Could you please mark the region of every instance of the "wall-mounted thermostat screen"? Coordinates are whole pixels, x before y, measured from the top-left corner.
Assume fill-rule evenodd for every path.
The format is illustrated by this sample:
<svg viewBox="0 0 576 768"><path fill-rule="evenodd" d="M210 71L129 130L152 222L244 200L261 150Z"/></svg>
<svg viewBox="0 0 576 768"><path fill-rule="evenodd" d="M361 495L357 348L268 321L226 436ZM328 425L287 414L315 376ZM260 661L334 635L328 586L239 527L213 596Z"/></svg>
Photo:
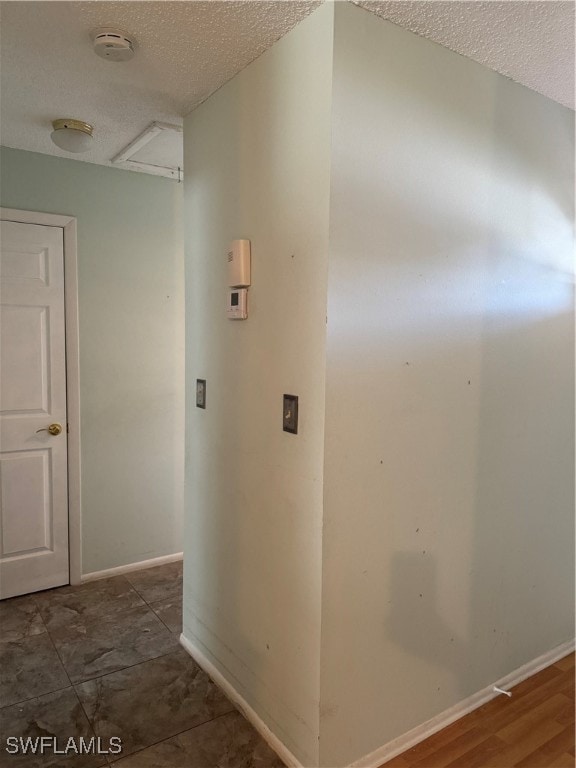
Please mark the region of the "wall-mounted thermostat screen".
<svg viewBox="0 0 576 768"><path fill-rule="evenodd" d="M229 319L238 320L242 320L247 318L247 289L243 288L229 289L227 311L227 315Z"/></svg>

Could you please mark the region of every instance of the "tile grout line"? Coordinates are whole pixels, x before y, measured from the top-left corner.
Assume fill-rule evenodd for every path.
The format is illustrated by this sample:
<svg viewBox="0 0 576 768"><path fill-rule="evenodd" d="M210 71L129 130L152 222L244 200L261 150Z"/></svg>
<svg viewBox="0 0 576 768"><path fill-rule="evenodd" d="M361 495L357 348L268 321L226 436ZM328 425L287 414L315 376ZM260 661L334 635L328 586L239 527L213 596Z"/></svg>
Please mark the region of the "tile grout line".
<svg viewBox="0 0 576 768"><path fill-rule="evenodd" d="M4 642L16 642L33 637L39 637L45 633L55 652L68 680L69 685L40 694L9 704L0 706L0 711L9 707L23 704L34 699L73 687L71 680L65 667L55 646L46 624L41 613L37 602L35 598L35 593L30 593L30 597L34 605L37 614L44 628L44 632L25 635L17 640L10 640Z"/></svg>
<svg viewBox="0 0 576 768"><path fill-rule="evenodd" d="M174 599L180 596L180 593L176 593L172 595L170 594L155 600L147 600L141 592L133 585L129 582L132 588L144 602L146 605L150 606L154 603L161 602L165 600L169 600Z"/></svg>
<svg viewBox="0 0 576 768"><path fill-rule="evenodd" d="M123 759L128 757L132 757L146 750L168 741L181 735L186 732L191 731L220 719L236 712L242 716L238 709L232 704L233 708L229 711L216 716L191 727L192 728L186 728L165 738L159 740L117 759ZM117 760L113 762L118 762Z"/></svg>
<svg viewBox="0 0 576 768"><path fill-rule="evenodd" d="M46 633L50 643L52 647L69 682L71 688L72 682L69 675L67 670L57 649L53 639L47 627L46 628Z"/></svg>
<svg viewBox="0 0 576 768"><path fill-rule="evenodd" d="M178 631L174 633L162 618L156 611L153 607L151 603L146 603L148 606L154 613L158 618L161 621L171 634L177 634ZM155 602L162 602L160 601L152 601ZM168 599L173 599L171 598L165 598Z"/></svg>
<svg viewBox="0 0 576 768"><path fill-rule="evenodd" d="M65 688L59 689L57 690L67 690L70 688L85 717L91 732L96 737L94 725L87 712L73 684L66 668L63 662L59 652L50 633L50 631L46 625L46 633L51 644L56 654L65 673L70 685ZM54 694L55 691L49 692ZM32 697L36 699L40 697ZM105 762L108 762L107 757Z"/></svg>
<svg viewBox="0 0 576 768"><path fill-rule="evenodd" d="M104 615L98 615L97 612L93 613L85 613L78 616L82 621L84 627L87 631L86 635L72 639L66 639L67 645L73 645L84 642L89 639L88 630L93 626L101 628L104 623L109 620L113 623L117 623L117 618L123 618L129 613L143 609L144 607L148 609L150 614L158 623L158 627L153 628L159 633L163 632L166 626L162 620L147 603L140 604L116 611L109 612ZM51 628L55 633L60 632L67 627L64 622L60 622L58 626ZM157 633L151 630L145 630L146 635L148 632ZM48 632L52 631L47 628Z"/></svg>
<svg viewBox="0 0 576 768"><path fill-rule="evenodd" d="M0 706L0 711L7 709L14 706L18 706L37 699L62 691L75 687L71 684L63 687L32 696L28 698L8 704Z"/></svg>
<svg viewBox="0 0 576 768"><path fill-rule="evenodd" d="M178 634L171 631L166 622L163 621L162 617L157 614L151 606L149 606L154 613L157 617L162 623L167 630L168 631L173 635Z"/></svg>
<svg viewBox="0 0 576 768"><path fill-rule="evenodd" d="M155 660L180 652L178 648L175 649L151 658L145 659L115 670L104 673L72 684L72 686L79 686L92 681L99 680L110 675L118 674L118 673Z"/></svg>
<svg viewBox="0 0 576 768"><path fill-rule="evenodd" d="M175 634L157 613L152 606L155 603L161 602L165 600L173 600L178 598L182 599L182 595L178 592L173 595L168 595L162 598L155 600L150 601L146 599L142 593L138 591L137 587L132 584L127 575L125 577L131 587L138 595L144 602L154 613L166 628L171 634ZM134 572L139 574L139 571ZM179 576L179 581L181 580Z"/></svg>
<svg viewBox="0 0 576 768"><path fill-rule="evenodd" d="M70 683L70 687L83 712L86 719L91 730L96 738L96 733L94 727L94 725L87 712L80 698L64 664L61 657L48 628L47 627L47 632L51 643L58 657L63 668Z"/></svg>
<svg viewBox="0 0 576 768"><path fill-rule="evenodd" d="M105 672L101 674L81 680L76 682L72 682L72 686L79 686L92 681L98 680L109 675L113 675L136 666L165 657L178 652L178 648L165 652L152 657L141 660L114 670Z"/></svg>

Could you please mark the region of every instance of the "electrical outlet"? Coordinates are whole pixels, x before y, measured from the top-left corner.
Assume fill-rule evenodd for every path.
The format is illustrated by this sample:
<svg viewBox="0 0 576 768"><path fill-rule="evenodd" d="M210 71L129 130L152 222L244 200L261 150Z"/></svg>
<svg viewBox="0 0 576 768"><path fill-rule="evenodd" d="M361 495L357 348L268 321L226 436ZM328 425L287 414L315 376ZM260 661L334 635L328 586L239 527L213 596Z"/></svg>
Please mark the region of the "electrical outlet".
<svg viewBox="0 0 576 768"><path fill-rule="evenodd" d="M296 435L298 431L298 396L283 394L283 430Z"/></svg>
<svg viewBox="0 0 576 768"><path fill-rule="evenodd" d="M196 379L196 406L199 408L206 409L206 380Z"/></svg>

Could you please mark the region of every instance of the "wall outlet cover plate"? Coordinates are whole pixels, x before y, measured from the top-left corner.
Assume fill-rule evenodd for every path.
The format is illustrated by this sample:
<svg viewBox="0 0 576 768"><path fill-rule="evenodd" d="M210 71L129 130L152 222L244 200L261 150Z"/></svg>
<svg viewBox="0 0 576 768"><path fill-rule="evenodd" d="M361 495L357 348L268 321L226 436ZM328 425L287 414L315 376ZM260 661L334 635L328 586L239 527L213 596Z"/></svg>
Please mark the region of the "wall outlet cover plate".
<svg viewBox="0 0 576 768"><path fill-rule="evenodd" d="M196 379L196 406L199 408L206 409L206 380Z"/></svg>
<svg viewBox="0 0 576 768"><path fill-rule="evenodd" d="M287 394L283 394L283 430L296 435L298 431L298 396Z"/></svg>

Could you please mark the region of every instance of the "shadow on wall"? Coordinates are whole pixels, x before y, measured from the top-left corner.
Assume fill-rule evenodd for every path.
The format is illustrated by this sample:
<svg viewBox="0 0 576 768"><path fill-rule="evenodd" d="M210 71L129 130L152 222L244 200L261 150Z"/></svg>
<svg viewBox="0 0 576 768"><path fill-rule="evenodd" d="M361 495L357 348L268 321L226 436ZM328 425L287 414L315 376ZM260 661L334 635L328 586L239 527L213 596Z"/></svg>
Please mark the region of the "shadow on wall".
<svg viewBox="0 0 576 768"><path fill-rule="evenodd" d="M385 623L386 631L391 640L413 655L443 667L457 677L459 673L470 661L470 646L466 638L460 637L441 614L441 607L438 603L439 590L437 568L434 558L424 550L416 552L397 552L392 555L390 566L390 600Z"/></svg>

